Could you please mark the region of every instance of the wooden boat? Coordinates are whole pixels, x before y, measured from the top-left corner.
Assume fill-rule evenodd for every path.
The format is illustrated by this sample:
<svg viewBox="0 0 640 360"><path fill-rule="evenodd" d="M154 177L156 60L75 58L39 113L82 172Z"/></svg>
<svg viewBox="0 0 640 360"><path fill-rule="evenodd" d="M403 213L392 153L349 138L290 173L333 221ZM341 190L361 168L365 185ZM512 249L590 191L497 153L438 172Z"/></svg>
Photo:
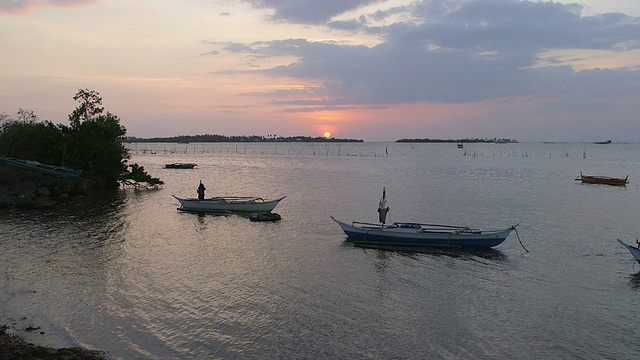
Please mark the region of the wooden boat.
<svg viewBox="0 0 640 360"><path fill-rule="evenodd" d="M194 198L180 198L173 195L182 205L177 210L196 212L263 212L267 213L272 211L282 199L287 196L272 200L267 200L257 197L215 197L202 200Z"/></svg>
<svg viewBox="0 0 640 360"><path fill-rule="evenodd" d="M350 225L340 221L331 216L332 220L336 222L350 239L356 244L375 246L410 247L438 247L461 248L489 248L500 245L518 225L498 230L481 230L458 226L414 223L395 223L388 225L354 222Z"/></svg>
<svg viewBox="0 0 640 360"><path fill-rule="evenodd" d="M637 239L636 242L639 246L633 246L626 243L619 239L617 239L617 241L630 251L635 260L639 263L640 263L640 243Z"/></svg>
<svg viewBox="0 0 640 360"><path fill-rule="evenodd" d="M610 144L613 142L610 140L605 140L607 141L594 142L594 144Z"/></svg>
<svg viewBox="0 0 640 360"><path fill-rule="evenodd" d="M169 164L165 164L165 168L170 169L193 169L193 168L198 165L194 163L173 163Z"/></svg>
<svg viewBox="0 0 640 360"><path fill-rule="evenodd" d="M624 178L617 178L602 176L589 176L581 174L575 179L576 181L580 180L582 183L597 184L601 184L617 186L625 186L628 182L628 175Z"/></svg>
<svg viewBox="0 0 640 360"><path fill-rule="evenodd" d="M60 177L76 177L81 176L82 170L75 170L70 168L45 164L36 161L26 160L17 159L8 157L0 157L0 161L1 161L13 167L20 168L26 170L55 176Z"/></svg>

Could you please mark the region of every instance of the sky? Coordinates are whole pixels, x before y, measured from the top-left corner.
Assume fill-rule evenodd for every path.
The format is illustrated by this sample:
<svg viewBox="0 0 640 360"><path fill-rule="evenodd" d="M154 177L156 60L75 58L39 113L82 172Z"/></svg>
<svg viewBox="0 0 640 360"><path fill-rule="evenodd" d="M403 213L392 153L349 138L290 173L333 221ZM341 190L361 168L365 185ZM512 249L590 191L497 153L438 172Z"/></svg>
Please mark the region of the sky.
<svg viewBox="0 0 640 360"><path fill-rule="evenodd" d="M119 117L129 136L148 137L207 134L234 135L319 136L329 131L333 137L362 139L366 141L393 141L406 138L456 139L461 138L507 138L525 142L552 141L589 141L640 142L640 0L542 1L485 0L126 0L0 0L0 113L14 117L19 109L32 110L40 119L65 124L77 104L72 98L80 88L100 92L105 109Z"/></svg>

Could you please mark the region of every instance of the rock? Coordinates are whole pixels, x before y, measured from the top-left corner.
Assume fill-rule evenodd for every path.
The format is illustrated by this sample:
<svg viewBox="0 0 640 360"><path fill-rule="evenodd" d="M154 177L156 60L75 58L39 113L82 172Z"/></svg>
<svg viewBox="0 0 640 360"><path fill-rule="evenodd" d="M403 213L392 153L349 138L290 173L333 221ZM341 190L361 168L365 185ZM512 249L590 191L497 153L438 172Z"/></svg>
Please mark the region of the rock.
<svg viewBox="0 0 640 360"><path fill-rule="evenodd" d="M53 207L58 204L57 203L57 202L49 198L40 198L33 202L32 207L38 209L45 209Z"/></svg>
<svg viewBox="0 0 640 360"><path fill-rule="evenodd" d="M47 187L39 187L36 191L37 195L41 197L46 197L51 196L51 193Z"/></svg>
<svg viewBox="0 0 640 360"><path fill-rule="evenodd" d="M60 192L65 193L67 193L73 190L74 186L74 183L71 181L60 181L57 186L60 190Z"/></svg>
<svg viewBox="0 0 640 360"><path fill-rule="evenodd" d="M22 194L16 198L16 206L20 207L27 208L33 207L33 199L27 194Z"/></svg>
<svg viewBox="0 0 640 360"><path fill-rule="evenodd" d="M12 202L9 196L0 194L0 208L9 208L12 204Z"/></svg>

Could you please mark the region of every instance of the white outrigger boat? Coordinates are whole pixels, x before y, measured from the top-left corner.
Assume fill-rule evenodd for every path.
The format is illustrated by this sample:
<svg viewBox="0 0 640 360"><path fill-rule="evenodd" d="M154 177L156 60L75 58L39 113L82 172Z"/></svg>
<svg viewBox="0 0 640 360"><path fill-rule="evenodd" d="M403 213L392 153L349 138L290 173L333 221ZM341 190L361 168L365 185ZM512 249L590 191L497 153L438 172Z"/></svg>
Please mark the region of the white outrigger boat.
<svg viewBox="0 0 640 360"><path fill-rule="evenodd" d="M438 247L461 248L489 248L499 245L507 238L511 231L515 230L518 224L505 229L493 230L481 230L458 226L430 224L408 223L379 224L356 222L349 224L342 222L331 216L331 219L337 223L348 237L356 244L375 246L416 247Z"/></svg>
<svg viewBox="0 0 640 360"><path fill-rule="evenodd" d="M265 200L259 197L214 197L201 200L194 198L181 198L171 195L179 201L181 205L178 210L193 212L271 212L283 198L287 196L272 200Z"/></svg>
<svg viewBox="0 0 640 360"><path fill-rule="evenodd" d="M636 242L639 246L634 246L630 245L619 239L617 239L617 241L630 251L630 252L634 258L639 264L640 262L640 243L637 239Z"/></svg>

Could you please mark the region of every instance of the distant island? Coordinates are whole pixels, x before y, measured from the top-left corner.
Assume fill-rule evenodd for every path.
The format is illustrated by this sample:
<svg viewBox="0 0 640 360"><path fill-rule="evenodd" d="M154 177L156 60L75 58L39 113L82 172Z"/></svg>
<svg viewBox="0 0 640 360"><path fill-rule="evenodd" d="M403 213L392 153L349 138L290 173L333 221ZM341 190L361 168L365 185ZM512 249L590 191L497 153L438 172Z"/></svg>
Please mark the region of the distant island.
<svg viewBox="0 0 640 360"><path fill-rule="evenodd" d="M433 139L426 138L422 139L400 139L395 142L402 143L502 143L518 143L518 140L506 139L499 139L495 138L491 139L468 138L462 139Z"/></svg>
<svg viewBox="0 0 640 360"><path fill-rule="evenodd" d="M205 134L203 135L183 135L171 137L137 138L139 137L126 137L124 141L131 143L152 143L161 142L184 143L227 142L363 142L363 140L357 139L347 139L316 137L300 136L284 137L276 137L275 135L267 136L252 135L250 136L230 136Z"/></svg>

